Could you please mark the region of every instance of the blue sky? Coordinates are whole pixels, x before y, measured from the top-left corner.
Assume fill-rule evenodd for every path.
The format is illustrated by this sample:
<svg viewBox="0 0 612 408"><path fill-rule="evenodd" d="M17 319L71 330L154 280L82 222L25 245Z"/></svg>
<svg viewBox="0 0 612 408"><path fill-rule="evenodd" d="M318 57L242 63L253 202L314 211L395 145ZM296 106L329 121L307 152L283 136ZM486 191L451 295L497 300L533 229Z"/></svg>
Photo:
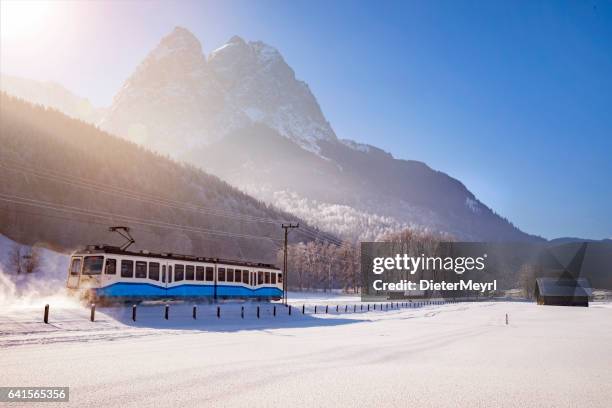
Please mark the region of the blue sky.
<svg viewBox="0 0 612 408"><path fill-rule="evenodd" d="M207 54L236 34L248 40L262 40L278 48L301 80L307 81L338 136L383 147L399 158L419 160L462 181L479 199L526 231L546 237L575 236L600 239L612 236L612 2L608 1L276 1L171 2L163 1L56 2L30 24L19 25L19 14L2 0L1 72L42 80L55 80L98 105L109 105L113 95L142 58L177 24L188 28L200 39Z"/></svg>

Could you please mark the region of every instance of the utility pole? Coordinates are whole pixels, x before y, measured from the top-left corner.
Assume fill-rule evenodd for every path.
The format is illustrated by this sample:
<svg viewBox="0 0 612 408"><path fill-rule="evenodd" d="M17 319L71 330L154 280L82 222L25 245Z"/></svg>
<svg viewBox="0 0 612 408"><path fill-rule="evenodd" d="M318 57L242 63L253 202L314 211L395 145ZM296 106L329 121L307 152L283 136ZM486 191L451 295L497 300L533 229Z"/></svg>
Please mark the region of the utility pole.
<svg viewBox="0 0 612 408"><path fill-rule="evenodd" d="M286 224L284 222L281 226L284 230L284 256L283 279L283 284L284 304L287 305L288 301L287 293L288 289L287 268L287 253L288 237L288 233L289 229L295 228L299 228L299 223L295 224L290 223Z"/></svg>

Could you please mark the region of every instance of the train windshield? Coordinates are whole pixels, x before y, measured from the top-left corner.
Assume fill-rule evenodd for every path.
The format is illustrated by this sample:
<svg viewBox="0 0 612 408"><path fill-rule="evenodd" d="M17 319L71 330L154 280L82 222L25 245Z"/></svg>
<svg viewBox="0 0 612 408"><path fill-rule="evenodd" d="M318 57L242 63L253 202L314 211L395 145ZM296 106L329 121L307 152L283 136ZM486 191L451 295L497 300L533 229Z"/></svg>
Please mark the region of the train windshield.
<svg viewBox="0 0 612 408"><path fill-rule="evenodd" d="M82 275L97 275L102 273L102 269L104 258L103 256L88 256L84 258L84 261Z"/></svg>

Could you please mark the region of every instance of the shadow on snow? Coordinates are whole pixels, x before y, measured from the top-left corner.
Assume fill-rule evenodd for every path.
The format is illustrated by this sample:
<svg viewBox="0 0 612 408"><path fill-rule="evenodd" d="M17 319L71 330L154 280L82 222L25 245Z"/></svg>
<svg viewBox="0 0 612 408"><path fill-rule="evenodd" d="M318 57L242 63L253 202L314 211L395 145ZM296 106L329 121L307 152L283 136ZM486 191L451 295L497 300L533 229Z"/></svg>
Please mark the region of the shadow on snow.
<svg viewBox="0 0 612 408"><path fill-rule="evenodd" d="M330 307L329 314L324 314L324 307L319 306L317 314L313 315L313 306L307 306L306 313L302 314L302 305L292 305L290 316L288 308L281 304L247 302L243 303L196 304L190 303L169 303L168 320L165 319L165 303L140 304L136 308L136 321L132 319L132 306L115 306L99 307L97 311L130 327L175 330L185 330L219 332L232 332L236 331L287 328L334 326L355 323L361 321L356 315L366 313L336 313L334 308ZM196 306L196 318L193 317L193 306ZM219 307L220 317L217 316L217 307ZM259 305L259 319L257 315L257 309ZM273 313L276 306L276 315Z"/></svg>

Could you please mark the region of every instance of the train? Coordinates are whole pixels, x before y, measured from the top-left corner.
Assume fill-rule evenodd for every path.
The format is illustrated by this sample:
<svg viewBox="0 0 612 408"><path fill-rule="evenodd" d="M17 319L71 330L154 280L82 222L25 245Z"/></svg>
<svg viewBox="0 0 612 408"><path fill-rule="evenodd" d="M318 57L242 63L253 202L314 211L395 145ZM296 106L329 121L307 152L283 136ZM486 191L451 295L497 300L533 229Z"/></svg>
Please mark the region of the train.
<svg viewBox="0 0 612 408"><path fill-rule="evenodd" d="M197 300L240 299L265 301L280 300L283 296L283 272L272 264L228 260L167 253L154 253L144 250L134 252L118 247L106 245L89 245L83 249L76 251L71 255L67 280L67 288L70 293L85 301L105 303L128 302L151 300Z"/></svg>

